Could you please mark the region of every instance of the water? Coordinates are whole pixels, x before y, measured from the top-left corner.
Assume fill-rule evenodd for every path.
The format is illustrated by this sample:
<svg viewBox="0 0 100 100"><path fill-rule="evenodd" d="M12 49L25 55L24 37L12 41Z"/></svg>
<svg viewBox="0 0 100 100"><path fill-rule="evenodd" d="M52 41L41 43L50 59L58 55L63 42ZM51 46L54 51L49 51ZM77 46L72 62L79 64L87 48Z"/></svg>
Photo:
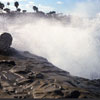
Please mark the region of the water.
<svg viewBox="0 0 100 100"><path fill-rule="evenodd" d="M72 75L79 76L91 79L100 78L100 32L100 17L98 16L94 18L90 19L91 18L80 18L72 16L70 24L64 25L59 22L55 20L53 20L53 21L42 18L40 19L32 17L27 17L23 16L23 17L14 18L8 19L9 18L0 17L0 33L7 31L8 32L12 34L14 39L13 38L13 43L12 47L17 48L15 49L26 51L30 51L30 52L46 58L55 65L62 69L63 69L70 72Z"/></svg>

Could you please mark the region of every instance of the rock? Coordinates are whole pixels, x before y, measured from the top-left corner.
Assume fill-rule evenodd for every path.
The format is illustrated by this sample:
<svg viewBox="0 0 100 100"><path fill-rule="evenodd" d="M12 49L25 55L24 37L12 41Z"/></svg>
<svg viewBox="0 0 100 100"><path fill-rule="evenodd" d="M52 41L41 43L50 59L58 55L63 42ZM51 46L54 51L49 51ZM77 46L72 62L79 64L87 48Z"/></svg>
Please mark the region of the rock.
<svg viewBox="0 0 100 100"><path fill-rule="evenodd" d="M1 87L9 87L10 85L8 82L2 81L1 82Z"/></svg>
<svg viewBox="0 0 100 100"><path fill-rule="evenodd" d="M7 93L14 92L15 92L14 88L10 86L11 87L4 87L3 90L5 92L9 92Z"/></svg>
<svg viewBox="0 0 100 100"><path fill-rule="evenodd" d="M54 97L59 98L63 97L64 94L63 93L61 89L62 89L60 85L56 83L41 83L41 85L34 90L33 93L33 97L36 98L44 98L42 97L47 98L51 98L49 97L54 98L56 98Z"/></svg>
<svg viewBox="0 0 100 100"><path fill-rule="evenodd" d="M0 89L2 89L1 83L0 85Z"/></svg>
<svg viewBox="0 0 100 100"><path fill-rule="evenodd" d="M77 90L73 91L65 98L79 98L80 94L81 93Z"/></svg>
<svg viewBox="0 0 100 100"><path fill-rule="evenodd" d="M24 99L29 97L25 94L21 95L23 94L16 94L12 95L14 97L12 98L20 99Z"/></svg>
<svg viewBox="0 0 100 100"><path fill-rule="evenodd" d="M16 61L10 60L0 60L0 71L3 71L8 70L12 68L16 65L15 62Z"/></svg>
<svg viewBox="0 0 100 100"><path fill-rule="evenodd" d="M36 78L41 79L45 78L43 77L45 76L41 73L37 73L36 76Z"/></svg>
<svg viewBox="0 0 100 100"><path fill-rule="evenodd" d="M15 66L16 65L14 61L8 60L0 60L0 66L2 64Z"/></svg>
<svg viewBox="0 0 100 100"><path fill-rule="evenodd" d="M16 74L9 71L2 71L1 76L1 81L9 82L10 85L12 85L17 79L22 78L20 76Z"/></svg>
<svg viewBox="0 0 100 100"><path fill-rule="evenodd" d="M29 79L23 79L19 81L18 81L17 85L23 85L29 83L31 83L35 80Z"/></svg>
<svg viewBox="0 0 100 100"><path fill-rule="evenodd" d="M69 98L100 98L100 80L91 80L70 75L70 73L62 70L58 68L49 62L44 58L28 53L18 51L13 49L13 56L10 52L9 54L10 54L9 56L5 55L0 55L0 98L6 98L4 97L11 98L35 98L39 99L50 98L54 99ZM18 55L15 54L17 53Z"/></svg>
<svg viewBox="0 0 100 100"><path fill-rule="evenodd" d="M7 51L10 47L12 43L13 38L12 37L9 33L3 33L2 35L1 33L0 40L0 51Z"/></svg>

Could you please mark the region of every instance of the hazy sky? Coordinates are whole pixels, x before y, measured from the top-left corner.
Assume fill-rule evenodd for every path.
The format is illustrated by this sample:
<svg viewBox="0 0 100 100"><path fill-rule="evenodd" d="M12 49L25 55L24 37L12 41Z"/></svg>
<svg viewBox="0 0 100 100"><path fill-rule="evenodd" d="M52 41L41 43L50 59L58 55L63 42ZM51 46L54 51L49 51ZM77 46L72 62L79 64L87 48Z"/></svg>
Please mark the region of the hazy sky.
<svg viewBox="0 0 100 100"><path fill-rule="evenodd" d="M60 13L61 13L61 12L66 14L69 13L84 15L88 15L87 14L90 16L93 16L100 12L100 0L17 0L18 1L20 2L20 8L25 9L29 10L27 11L32 11L32 6L35 5L39 7L39 9L46 12L54 10ZM15 9L13 6L13 2L16 1L16 0L0 0L2 2L6 3L7 1L11 2L11 6L10 7L14 9Z"/></svg>

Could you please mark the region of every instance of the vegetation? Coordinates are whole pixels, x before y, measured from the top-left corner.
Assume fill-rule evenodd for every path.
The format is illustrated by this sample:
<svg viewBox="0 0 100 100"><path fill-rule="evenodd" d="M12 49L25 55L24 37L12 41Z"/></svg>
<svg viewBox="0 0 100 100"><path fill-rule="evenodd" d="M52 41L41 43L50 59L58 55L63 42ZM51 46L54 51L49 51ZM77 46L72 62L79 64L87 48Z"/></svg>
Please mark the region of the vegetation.
<svg viewBox="0 0 100 100"><path fill-rule="evenodd" d="M9 7L10 3L11 2L7 2L8 7Z"/></svg>
<svg viewBox="0 0 100 100"><path fill-rule="evenodd" d="M61 13L59 14L55 12L57 11L50 11L47 13L44 12L40 10L39 9L37 6L33 5L32 8L34 12L29 13L32 14L33 14L40 17L53 18L58 19L56 20L62 21L65 25L65 21L66 19L68 24L70 21L70 17L62 14ZM15 11L11 9L10 8L10 4L11 6L10 2L7 2L5 6L1 1L0 4L0 9L1 13L5 13L4 12L8 14L8 13L11 14L17 14L15 13L19 14L17 13L21 14L24 13L24 15L27 11L28 10L19 8L19 4L20 5L18 1L14 2L14 7L17 9ZM29 14L28 12L27 14Z"/></svg>
<svg viewBox="0 0 100 100"><path fill-rule="evenodd" d="M0 9L2 9L6 6L4 4L0 2Z"/></svg>
<svg viewBox="0 0 100 100"><path fill-rule="evenodd" d="M38 7L34 6L33 5L33 10L37 12L38 12Z"/></svg>
<svg viewBox="0 0 100 100"><path fill-rule="evenodd" d="M16 1L14 4L14 5L16 8L17 9L18 9L19 3Z"/></svg>
<svg viewBox="0 0 100 100"><path fill-rule="evenodd" d="M0 9L7 12L8 13L12 12L10 8L9 9L10 3L11 2L7 2L7 8L3 8L6 6L4 4L0 2ZM21 12L22 11L22 13L26 13L27 11L28 10L21 10L21 8L19 8L19 2L17 1L15 2L14 3L15 8L16 6L16 11L14 12L18 11L16 12ZM33 5L33 8L32 8L36 14L37 13L42 15L46 15L45 14L43 11L39 11L38 7ZM47 15L52 15L57 13L54 11L49 11L51 12L47 13Z"/></svg>

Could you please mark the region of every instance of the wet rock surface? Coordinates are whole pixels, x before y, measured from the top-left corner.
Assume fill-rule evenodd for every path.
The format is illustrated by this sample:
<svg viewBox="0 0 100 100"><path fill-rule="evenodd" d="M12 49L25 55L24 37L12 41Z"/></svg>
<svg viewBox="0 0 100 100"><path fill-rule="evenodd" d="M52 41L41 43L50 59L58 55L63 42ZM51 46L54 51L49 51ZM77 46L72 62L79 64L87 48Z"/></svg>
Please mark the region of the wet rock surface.
<svg viewBox="0 0 100 100"><path fill-rule="evenodd" d="M71 76L69 73L62 70L56 67L44 58L31 54L24 52L20 52L20 56L6 56L0 55L0 98L40 98L97 98L95 97L100 98L100 80L90 80L78 77Z"/></svg>
<svg viewBox="0 0 100 100"><path fill-rule="evenodd" d="M12 48L11 48L6 52L8 52L7 55L0 54L0 98L41 98L100 98L100 80L90 80L78 77L72 76L71 77L70 73L60 69L55 66L49 62L48 61L48 60L42 57L31 54L28 52L21 52L16 50Z"/></svg>
<svg viewBox="0 0 100 100"><path fill-rule="evenodd" d="M6 33L4 33L0 35L0 51L7 51L10 47L12 43L12 36L8 33L4 32Z"/></svg>

